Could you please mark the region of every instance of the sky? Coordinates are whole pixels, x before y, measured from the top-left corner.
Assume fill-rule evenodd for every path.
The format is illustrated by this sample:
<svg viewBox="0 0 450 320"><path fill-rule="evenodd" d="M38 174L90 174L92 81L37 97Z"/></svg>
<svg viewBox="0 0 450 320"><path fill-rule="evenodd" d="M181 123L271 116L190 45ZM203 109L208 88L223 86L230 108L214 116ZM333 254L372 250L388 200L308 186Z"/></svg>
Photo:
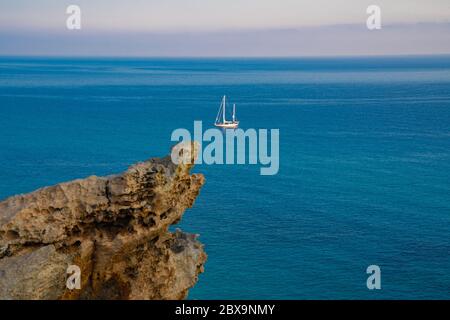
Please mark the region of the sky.
<svg viewBox="0 0 450 320"><path fill-rule="evenodd" d="M409 54L450 54L450 0L227 0L14 0L10 1L0 0L0 55L159 56L303 56ZM81 8L81 30L67 30L66 25L66 8L73 3ZM367 7L374 4L381 8L382 30L368 30L366 26Z"/></svg>

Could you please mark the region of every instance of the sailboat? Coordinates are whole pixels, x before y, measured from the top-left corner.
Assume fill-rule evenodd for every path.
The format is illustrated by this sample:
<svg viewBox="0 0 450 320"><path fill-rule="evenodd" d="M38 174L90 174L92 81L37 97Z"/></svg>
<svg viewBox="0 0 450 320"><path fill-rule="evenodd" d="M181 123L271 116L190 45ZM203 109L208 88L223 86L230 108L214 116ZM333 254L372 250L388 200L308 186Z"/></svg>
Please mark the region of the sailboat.
<svg viewBox="0 0 450 320"><path fill-rule="evenodd" d="M231 121L226 119L226 96L223 96L222 100L215 122L215 126L223 128L228 128L233 129L238 127L239 121L236 120L236 107L234 103L233 106L232 119Z"/></svg>

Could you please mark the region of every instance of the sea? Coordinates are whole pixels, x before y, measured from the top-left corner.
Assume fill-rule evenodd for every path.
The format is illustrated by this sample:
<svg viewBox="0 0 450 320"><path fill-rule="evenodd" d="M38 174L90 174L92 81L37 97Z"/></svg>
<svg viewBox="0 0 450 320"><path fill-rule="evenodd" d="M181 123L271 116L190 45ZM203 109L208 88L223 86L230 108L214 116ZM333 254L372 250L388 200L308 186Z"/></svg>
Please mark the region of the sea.
<svg viewBox="0 0 450 320"><path fill-rule="evenodd" d="M103 176L124 171L131 164L153 157L166 156L175 143L170 136L177 127L193 131L194 121L203 121L203 129L212 128L223 94L235 105L241 129L279 129L279 172L274 175L260 175L260 164L220 165L199 164L192 170L205 175L206 183L192 208L187 210L180 224L171 228L199 234L208 256L204 272L189 293L190 299L450 299L450 55L431 56L262 58L106 58L0 57L0 199L57 183L93 175ZM367 268L372 265L379 266L381 288L369 290Z"/></svg>

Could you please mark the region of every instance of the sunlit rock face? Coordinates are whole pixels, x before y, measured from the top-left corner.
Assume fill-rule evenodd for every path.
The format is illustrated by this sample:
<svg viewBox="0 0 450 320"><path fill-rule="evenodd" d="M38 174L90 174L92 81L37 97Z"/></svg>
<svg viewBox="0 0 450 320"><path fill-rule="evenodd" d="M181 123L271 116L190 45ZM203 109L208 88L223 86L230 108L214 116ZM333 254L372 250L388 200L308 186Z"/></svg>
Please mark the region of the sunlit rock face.
<svg viewBox="0 0 450 320"><path fill-rule="evenodd" d="M196 235L185 234L179 230L173 233L168 231L169 226L180 221L186 209L192 207L205 180L202 174L190 174L193 161L175 164L168 155L164 158L154 158L132 166L123 173L105 177L90 177L40 189L28 194L14 196L0 202L0 299L182 299L186 297L189 289L196 283L206 260L206 255ZM80 289L69 289L66 282L71 273L66 272L71 265L78 266L81 272ZM177 148L177 152L195 158L198 146L189 143Z"/></svg>

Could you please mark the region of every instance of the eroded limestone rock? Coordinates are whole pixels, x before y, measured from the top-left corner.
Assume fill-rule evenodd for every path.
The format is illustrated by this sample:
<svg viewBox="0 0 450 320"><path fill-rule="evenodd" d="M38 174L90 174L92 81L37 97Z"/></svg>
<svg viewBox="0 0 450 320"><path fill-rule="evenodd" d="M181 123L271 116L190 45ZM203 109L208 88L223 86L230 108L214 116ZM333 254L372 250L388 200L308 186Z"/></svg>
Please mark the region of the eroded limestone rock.
<svg viewBox="0 0 450 320"><path fill-rule="evenodd" d="M161 159L156 158L134 165L121 174L104 177L90 177L40 189L28 194L13 196L0 203L0 299L181 299L186 297L189 288L194 285L206 259L202 244L193 235L185 234L178 230L174 234L168 231L169 226L178 222L186 209L192 206L204 182L204 177L199 174L190 174L191 164L173 164L169 156ZM68 265L78 265L81 270L81 290L69 290L66 286ZM184 145L192 147L192 158L196 155L197 145Z"/></svg>

